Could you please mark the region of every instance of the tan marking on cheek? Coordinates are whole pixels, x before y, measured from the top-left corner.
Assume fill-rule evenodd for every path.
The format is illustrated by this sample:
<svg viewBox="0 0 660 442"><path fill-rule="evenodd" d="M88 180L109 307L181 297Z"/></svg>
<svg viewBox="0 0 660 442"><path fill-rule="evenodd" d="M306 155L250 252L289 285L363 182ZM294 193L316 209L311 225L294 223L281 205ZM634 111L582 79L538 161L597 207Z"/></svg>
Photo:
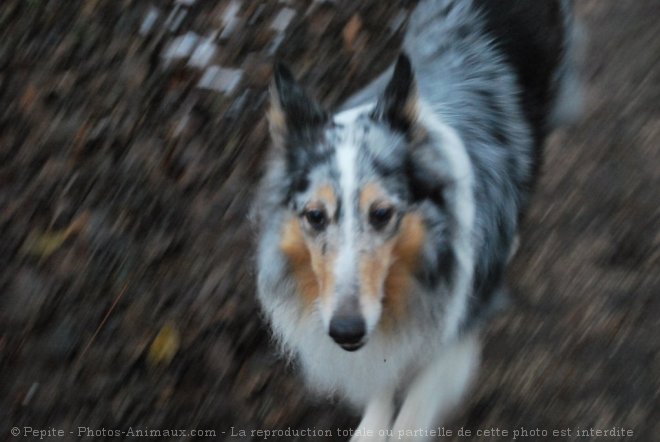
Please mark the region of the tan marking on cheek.
<svg viewBox="0 0 660 442"><path fill-rule="evenodd" d="M334 291L334 268L335 255L327 253L323 254L317 247L313 248L311 253L312 263L312 267L318 281L320 296L325 297L330 296Z"/></svg>
<svg viewBox="0 0 660 442"><path fill-rule="evenodd" d="M302 297L305 304L311 304L319 296L319 288L311 263L311 255L306 243L299 221L293 218L284 225L280 247L281 251L287 258L292 269L295 278L298 284L298 292Z"/></svg>
<svg viewBox="0 0 660 442"><path fill-rule="evenodd" d="M405 216L401 222L400 232L395 245L394 252L406 265L410 269L414 269L417 263L421 249L424 244L426 234L426 230L421 215L412 213Z"/></svg>
<svg viewBox="0 0 660 442"><path fill-rule="evenodd" d="M361 258L360 263L360 272L361 290L364 295L372 299L377 299L381 292L388 273L388 268L390 267L391 259L392 244L388 243L375 250L370 254Z"/></svg>
<svg viewBox="0 0 660 442"><path fill-rule="evenodd" d="M411 275L402 267L395 263L388 274L385 283L385 295L383 301L383 322L386 328L390 327L404 318L407 310L407 293L411 286Z"/></svg>
<svg viewBox="0 0 660 442"><path fill-rule="evenodd" d="M307 242L298 219L291 219L284 226L280 243L280 249L287 258L298 285L298 292L301 296L305 305L311 305L322 295L330 293L334 287L334 278L333 269L334 255L328 254L324 255L319 248Z"/></svg>
<svg viewBox="0 0 660 442"><path fill-rule="evenodd" d="M414 214L408 214L401 222L400 232L395 240L392 252L392 264L389 269L385 282L384 310L388 319L395 322L404 317L407 309L408 295L412 287L412 279L420 258L420 254L425 240L426 232L421 216Z"/></svg>

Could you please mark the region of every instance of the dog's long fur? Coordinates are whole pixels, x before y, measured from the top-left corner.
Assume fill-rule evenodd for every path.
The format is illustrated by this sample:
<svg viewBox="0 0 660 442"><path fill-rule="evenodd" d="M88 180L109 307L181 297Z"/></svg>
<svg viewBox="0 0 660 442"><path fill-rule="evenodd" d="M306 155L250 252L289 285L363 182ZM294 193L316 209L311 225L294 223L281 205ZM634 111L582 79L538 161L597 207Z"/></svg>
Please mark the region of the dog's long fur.
<svg viewBox="0 0 660 442"><path fill-rule="evenodd" d="M259 232L258 253L258 296L282 349L299 362L311 388L339 395L365 411L360 429L399 431L431 427L458 403L474 375L479 357L478 326L497 302L506 265L539 168L543 140L552 128L575 117L577 86L571 6L569 1L422 0L411 16L402 54L393 66L332 116L308 96L285 67L276 66L269 117L273 145L264 178L254 205Z"/></svg>

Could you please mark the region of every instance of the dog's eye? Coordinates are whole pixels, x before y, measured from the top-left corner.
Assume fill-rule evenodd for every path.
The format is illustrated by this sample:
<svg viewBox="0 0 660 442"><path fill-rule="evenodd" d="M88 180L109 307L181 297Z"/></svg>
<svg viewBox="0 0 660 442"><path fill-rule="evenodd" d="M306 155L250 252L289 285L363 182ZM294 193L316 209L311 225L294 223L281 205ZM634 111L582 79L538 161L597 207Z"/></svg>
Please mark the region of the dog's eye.
<svg viewBox="0 0 660 442"><path fill-rule="evenodd" d="M370 209L369 216L369 223L377 230L381 229L387 225L393 216L395 210L391 207L375 207Z"/></svg>
<svg viewBox="0 0 660 442"><path fill-rule="evenodd" d="M327 217L324 210L319 209L309 209L304 212L304 216L312 228L318 231L324 230L327 224Z"/></svg>

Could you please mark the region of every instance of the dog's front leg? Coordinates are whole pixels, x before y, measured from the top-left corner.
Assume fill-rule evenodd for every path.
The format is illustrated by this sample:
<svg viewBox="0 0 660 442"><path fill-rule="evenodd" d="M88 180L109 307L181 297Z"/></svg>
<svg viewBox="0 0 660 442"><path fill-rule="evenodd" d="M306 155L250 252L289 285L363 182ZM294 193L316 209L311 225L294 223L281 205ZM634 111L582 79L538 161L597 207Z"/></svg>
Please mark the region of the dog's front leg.
<svg viewBox="0 0 660 442"><path fill-rule="evenodd" d="M442 420L459 404L477 371L479 360L480 347L476 334L460 338L455 344L447 346L440 355L419 373L409 388L393 427L392 440L423 441L429 439L428 434Z"/></svg>
<svg viewBox="0 0 660 442"><path fill-rule="evenodd" d="M351 442L366 441L386 441L391 425L394 409L394 395L393 391L386 391L374 396L369 402L366 407L361 421L353 436L350 440Z"/></svg>

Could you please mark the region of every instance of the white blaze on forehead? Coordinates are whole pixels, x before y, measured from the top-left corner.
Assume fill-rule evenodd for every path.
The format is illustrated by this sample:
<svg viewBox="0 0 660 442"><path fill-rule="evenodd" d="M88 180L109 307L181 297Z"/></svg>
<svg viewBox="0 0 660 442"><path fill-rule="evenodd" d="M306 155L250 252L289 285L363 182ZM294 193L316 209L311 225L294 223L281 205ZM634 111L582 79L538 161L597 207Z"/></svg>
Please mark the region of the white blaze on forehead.
<svg viewBox="0 0 660 442"><path fill-rule="evenodd" d="M340 241L336 269L336 278L338 291L337 295L341 297L352 294L343 292L342 288L353 285L357 263L357 249L356 233L358 221L354 202L357 201L358 182L357 169L357 160L358 146L355 141L355 132L349 127L336 151L337 164L339 169L342 215L340 219Z"/></svg>
<svg viewBox="0 0 660 442"><path fill-rule="evenodd" d="M335 270L336 292L333 297L333 310L339 307L342 302L346 302L348 297L358 297L360 312L366 323L367 333L371 333L377 325L382 309L381 300L374 298L366 298L361 295L359 263L360 247L360 240L358 236L360 217L357 205L359 189L358 155L362 132L356 124L359 118L371 111L375 103L369 103L339 113L334 118L335 123L344 126L341 140L336 150L337 165L340 178L340 189L342 204L342 215L340 219L340 241ZM328 312L330 316L334 312Z"/></svg>
<svg viewBox="0 0 660 442"><path fill-rule="evenodd" d="M357 163L359 146L358 133L354 124L359 117L367 112L374 105L370 104L343 111L334 117L336 123L345 126L342 131L341 140L336 149L336 156L339 179L342 215L340 219L340 239L338 253L335 268L336 288L334 309L349 296L359 296L359 293L351 292L359 287L358 274L358 262L359 246L357 238L358 225L359 221L356 204L358 197L359 180Z"/></svg>
<svg viewBox="0 0 660 442"><path fill-rule="evenodd" d="M329 295L329 302L322 302L320 311L323 321L327 330L333 314L340 304L345 301L347 296L357 296L359 293L350 293L357 284L357 278L358 254L356 236L358 219L353 202L357 200L358 184L357 158L358 146L354 124L357 119L371 108L373 104L346 110L334 116L334 123L345 127L339 129L341 137L335 151L337 166L339 174L339 197L341 204L340 230L337 257L335 261L335 292Z"/></svg>

